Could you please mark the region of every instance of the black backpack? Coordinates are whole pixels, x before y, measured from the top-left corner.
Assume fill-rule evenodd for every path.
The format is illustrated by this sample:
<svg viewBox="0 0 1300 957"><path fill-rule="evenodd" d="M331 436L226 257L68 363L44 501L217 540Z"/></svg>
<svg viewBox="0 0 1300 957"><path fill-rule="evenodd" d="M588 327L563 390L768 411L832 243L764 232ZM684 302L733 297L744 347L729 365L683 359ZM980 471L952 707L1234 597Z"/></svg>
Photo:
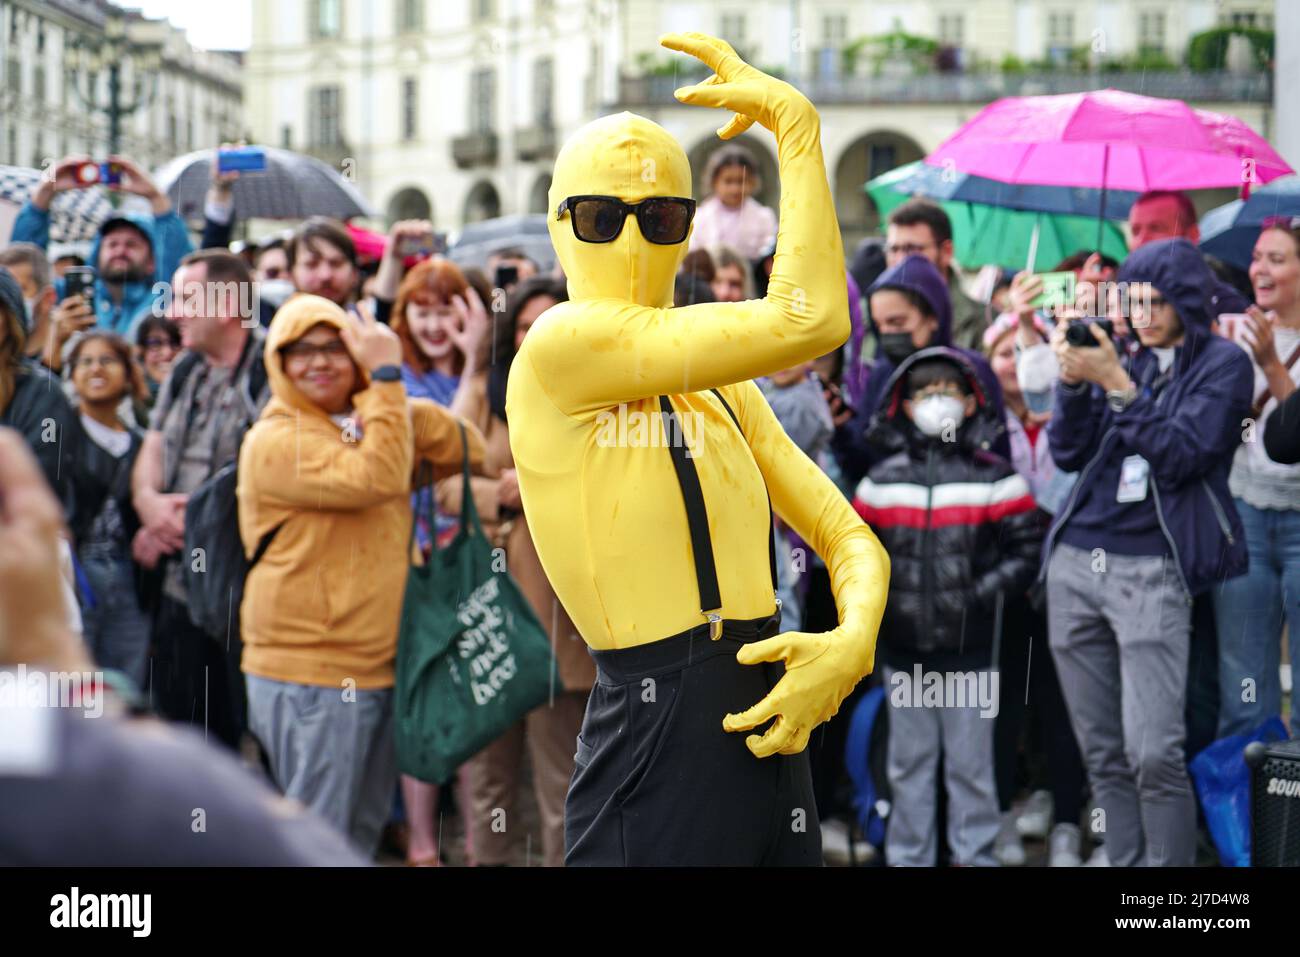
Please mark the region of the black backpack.
<svg viewBox="0 0 1300 957"><path fill-rule="evenodd" d="M239 530L237 495L237 458L226 463L190 494L186 507L184 551L181 558L188 599L188 612L192 623L215 639L228 642L239 638L239 613L246 575L263 555L279 530L279 525L262 538L251 560L246 558ZM256 420L258 413L256 398L265 386L267 375L261 356L256 356L241 394L249 420L244 431ZM185 380L202 359L196 354L189 354L180 361L173 373L172 394L178 393Z"/></svg>
<svg viewBox="0 0 1300 957"><path fill-rule="evenodd" d="M239 636L239 616L246 575L265 553L279 530L280 525L263 536L252 558L246 558L239 530L237 496L237 461L225 465L191 494L186 507L185 526L185 576L190 620L213 638L228 641Z"/></svg>

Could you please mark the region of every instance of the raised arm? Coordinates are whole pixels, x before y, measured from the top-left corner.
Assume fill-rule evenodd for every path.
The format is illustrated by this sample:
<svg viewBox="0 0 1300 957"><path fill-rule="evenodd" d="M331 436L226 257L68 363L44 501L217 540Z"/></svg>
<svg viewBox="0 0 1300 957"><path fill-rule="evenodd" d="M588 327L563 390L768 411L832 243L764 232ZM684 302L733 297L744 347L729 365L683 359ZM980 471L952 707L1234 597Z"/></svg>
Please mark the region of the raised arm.
<svg viewBox="0 0 1300 957"><path fill-rule="evenodd" d="M698 34L669 34L662 45L697 56L716 71L707 81L676 91L681 102L730 109L736 114L718 133L727 140L758 122L773 132L777 140L781 187L780 222L773 271L765 299L742 302L701 304L680 308L654 308L619 299L582 299L555 307L532 328L522 351L558 408L570 415L590 413L616 403L663 394L700 391L776 372L832 351L846 340L850 331L842 244L820 145L820 122L814 107L798 90L745 64L725 42Z"/></svg>
<svg viewBox="0 0 1300 957"><path fill-rule="evenodd" d="M315 429L286 418L257 424L248 434L241 450L239 470L241 502L245 496L267 506L324 510L351 511L369 508L410 490L414 456L414 430L404 388L400 382L376 382L355 396L355 411L365 426L358 442L344 442L327 422Z"/></svg>

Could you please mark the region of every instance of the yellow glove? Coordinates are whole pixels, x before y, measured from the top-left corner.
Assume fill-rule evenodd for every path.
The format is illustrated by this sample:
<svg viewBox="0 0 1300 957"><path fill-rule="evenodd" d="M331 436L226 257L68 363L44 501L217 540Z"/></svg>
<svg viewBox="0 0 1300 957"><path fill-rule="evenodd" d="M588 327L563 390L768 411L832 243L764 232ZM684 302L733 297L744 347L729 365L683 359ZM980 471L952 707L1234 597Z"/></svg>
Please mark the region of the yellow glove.
<svg viewBox="0 0 1300 957"><path fill-rule="evenodd" d="M776 721L761 735L749 735L745 741L752 753L761 758L777 754L797 754L807 747L811 730L837 713L840 705L861 679L872 670L875 642L848 634L842 627L825 633L787 632L766 640L744 645L735 656L742 665L785 661L785 674L767 696L743 713L725 715L722 728L728 732L751 730L775 717Z"/></svg>
<svg viewBox="0 0 1300 957"><path fill-rule="evenodd" d="M665 34L660 40L661 46L695 56L715 71L713 75L701 83L676 90L675 97L683 103L729 109L736 113L717 133L724 141L744 132L756 121L778 135L793 123L796 115L817 119L816 110L805 96L788 83L774 78L745 63L725 40L699 33Z"/></svg>

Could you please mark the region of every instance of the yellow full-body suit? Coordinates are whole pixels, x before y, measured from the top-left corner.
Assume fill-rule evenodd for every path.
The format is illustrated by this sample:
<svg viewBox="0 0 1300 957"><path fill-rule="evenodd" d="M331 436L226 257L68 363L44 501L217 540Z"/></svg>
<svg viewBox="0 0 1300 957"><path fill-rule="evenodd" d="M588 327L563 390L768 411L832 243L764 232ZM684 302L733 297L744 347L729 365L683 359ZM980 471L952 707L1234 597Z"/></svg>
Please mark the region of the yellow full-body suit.
<svg viewBox="0 0 1300 957"><path fill-rule="evenodd" d="M765 732L746 739L753 754L798 753L814 727L834 714L854 685L870 671L888 587L888 559L878 541L829 479L787 436L752 380L822 355L843 344L849 333L844 256L821 151L819 117L799 91L747 65L721 40L688 33L664 37L663 45L699 56L716 72L707 82L676 92L682 102L731 109L736 115L718 134L729 139L756 121L775 133L781 179L780 228L769 288L765 299L672 308L673 282L688 246L647 243L630 214L617 240L602 244L582 243L556 208L570 195L610 195L632 204L651 196L691 197L693 179L682 147L659 125L629 112L600 118L576 132L558 155L549 196L551 237L568 281L570 301L551 308L533 325L512 365L506 402L521 498L543 567L566 610L592 649L621 649L653 642L703 623L683 500L662 432L658 396L667 395L684 428L705 499L722 600L721 618L743 620L773 614L774 596L767 563L771 506L827 563L840 625L826 634L787 633L745 646L736 657L743 664L783 660L786 674L763 700L739 715L718 715L726 731L745 731L775 720ZM713 393L717 387L739 419L743 436Z"/></svg>

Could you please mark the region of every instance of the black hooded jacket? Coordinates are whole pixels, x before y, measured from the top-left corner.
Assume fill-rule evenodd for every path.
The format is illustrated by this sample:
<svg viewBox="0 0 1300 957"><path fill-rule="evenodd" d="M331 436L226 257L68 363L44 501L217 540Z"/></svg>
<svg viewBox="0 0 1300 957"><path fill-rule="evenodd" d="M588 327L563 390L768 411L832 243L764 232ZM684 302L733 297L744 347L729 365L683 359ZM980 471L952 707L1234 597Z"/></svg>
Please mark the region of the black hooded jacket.
<svg viewBox="0 0 1300 957"><path fill-rule="evenodd" d="M911 355L893 374L870 430L872 443L890 446L894 452L874 466L857 487L853 505L879 537L891 559L890 591L880 634L881 655L892 666L905 669L918 660L940 668L945 661L988 662L997 634L1001 601L1018 599L1034 580L1045 522L1025 481L1005 459L981 447L1001 423L973 365L961 350L934 346ZM977 412L963 423L952 442L923 435L901 409L908 373L917 362L942 357L956 366L976 397Z"/></svg>
<svg viewBox="0 0 1300 957"><path fill-rule="evenodd" d="M64 394L61 381L42 366L30 359L21 359L15 371L15 390L9 405L0 411L0 426L8 426L20 432L33 452L53 491L69 517L73 514L72 475L79 456L82 439L79 420Z"/></svg>

